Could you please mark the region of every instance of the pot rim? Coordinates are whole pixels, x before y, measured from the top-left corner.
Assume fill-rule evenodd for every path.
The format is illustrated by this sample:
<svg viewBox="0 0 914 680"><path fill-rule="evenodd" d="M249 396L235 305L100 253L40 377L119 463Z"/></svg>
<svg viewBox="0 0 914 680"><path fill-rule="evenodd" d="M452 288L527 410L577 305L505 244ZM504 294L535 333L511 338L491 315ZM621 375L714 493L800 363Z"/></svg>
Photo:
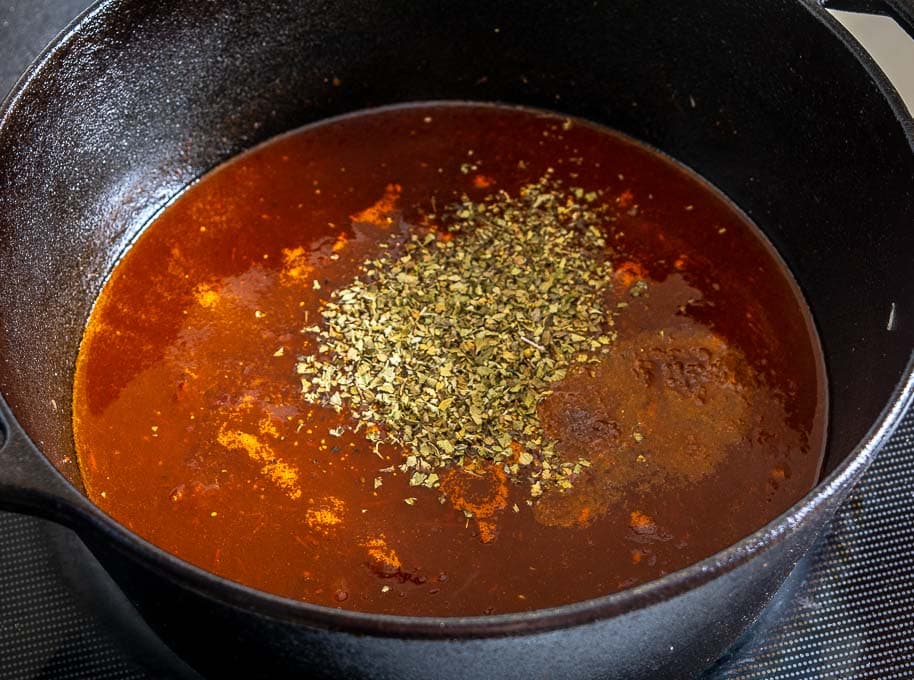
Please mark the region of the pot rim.
<svg viewBox="0 0 914 680"><path fill-rule="evenodd" d="M390 637L431 638L473 638L536 633L594 622L652 606L696 588L748 562L801 527L833 511L834 502L856 482L897 427L908 407L914 402L914 350L885 407L864 437L839 465L787 511L742 540L705 559L654 580L612 594L550 608L485 616L449 617L419 617L341 610L273 595L218 576L170 554L130 532L79 493L80 501L78 524L107 539L118 553L142 562L163 577L208 598L273 619L290 621L313 627ZM108 21L127 0L101 0L81 14L46 47L23 74L0 106L0 129L5 125L31 81L40 77L47 64L81 34L88 23ZM815 0L796 0L815 19L821 22L855 57L886 99L914 152L914 121L896 90L865 49Z"/></svg>

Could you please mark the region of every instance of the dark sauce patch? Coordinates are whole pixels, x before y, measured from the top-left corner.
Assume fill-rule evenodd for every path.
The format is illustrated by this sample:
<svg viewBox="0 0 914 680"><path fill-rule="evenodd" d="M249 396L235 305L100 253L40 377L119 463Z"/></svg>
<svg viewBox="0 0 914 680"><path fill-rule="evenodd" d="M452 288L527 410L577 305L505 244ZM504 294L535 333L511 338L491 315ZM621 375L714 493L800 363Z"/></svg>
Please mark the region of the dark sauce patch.
<svg viewBox="0 0 914 680"><path fill-rule="evenodd" d="M818 475L824 436L824 376L817 342L794 286L770 248L732 205L669 160L604 129L552 115L493 106L423 105L368 112L296 131L232 160L193 185L154 221L117 267L96 306L80 352L74 391L76 441L83 473L92 500L139 535L205 569L264 590L333 607L413 615L489 614L551 606L611 593L688 565L747 535L784 510L812 487ZM387 230L403 227L466 193L479 199L497 189L514 192L551 170L567 185L602 191L615 216L608 228L618 280L605 304L620 307L615 350L600 363L571 371L539 408L543 424L565 450L593 461L568 494L545 494L529 507L529 487L507 483L505 503L495 503L485 524L472 520L437 492L450 490L478 509L500 495L504 480L495 472L451 470L436 490L412 487L397 467L405 452L372 445L362 434L337 429L349 415L303 402L294 366L306 340L300 332L332 290L349 284L359 263L377 249L380 228L370 219L350 219L377 204L398 216ZM401 187L396 205L383 203L393 183Z"/></svg>

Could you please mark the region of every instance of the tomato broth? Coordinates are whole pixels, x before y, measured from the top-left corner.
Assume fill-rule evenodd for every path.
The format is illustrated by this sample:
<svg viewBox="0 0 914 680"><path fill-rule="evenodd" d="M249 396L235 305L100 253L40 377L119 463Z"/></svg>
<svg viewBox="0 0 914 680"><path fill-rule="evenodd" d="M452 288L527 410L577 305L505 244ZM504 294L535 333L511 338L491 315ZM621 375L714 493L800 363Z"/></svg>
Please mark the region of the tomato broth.
<svg viewBox="0 0 914 680"><path fill-rule="evenodd" d="M90 499L122 524L163 549L216 574L281 596L344 609L421 616L484 615L543 608L609 594L692 564L750 534L798 501L817 481L824 447L826 403L823 360L810 315L787 269L757 228L720 193L672 160L622 135L575 118L504 106L434 102L361 112L289 132L223 164L186 189L150 223L114 269L91 314L78 357L74 391L74 428L80 467ZM544 284L545 271L526 271L540 244L504 260L521 282L508 300L502 283L486 288L485 243L463 270L454 249L469 248L474 233L447 226L469 212L505 217L536 189L567 219L569 244L584 221L591 229L593 269L573 280L562 266L546 268L558 283ZM442 362L422 379L440 390L417 390L409 380L429 369L396 362L388 385L358 363L399 331L391 315L377 314L375 340L357 349L327 344L343 291L364 305L365 295L382 296L395 311L415 302L414 320L469 337L469 351L423 344L430 357L454 351L457 368ZM521 369L549 384L527 398L526 432L537 431L529 442L480 434L496 454L485 456L447 433L475 431L471 422L519 422L460 392L484 344L461 304L479 299L490 305L477 325L488 328L497 371ZM544 360L559 362L553 333L507 333L487 323L502 312L541 318L537 305L551 294L549 309L577 313L577 285L592 286L593 334L566 332L583 349L552 373L536 372ZM376 404L415 407L412 391L427 398L437 431L429 441ZM326 385L351 369L369 375L361 403ZM409 287L418 262L434 275L415 298ZM392 295L384 277L395 264L403 289ZM521 228L519 239L543 236ZM501 234L500 248L518 245ZM555 452L551 459L530 442Z"/></svg>

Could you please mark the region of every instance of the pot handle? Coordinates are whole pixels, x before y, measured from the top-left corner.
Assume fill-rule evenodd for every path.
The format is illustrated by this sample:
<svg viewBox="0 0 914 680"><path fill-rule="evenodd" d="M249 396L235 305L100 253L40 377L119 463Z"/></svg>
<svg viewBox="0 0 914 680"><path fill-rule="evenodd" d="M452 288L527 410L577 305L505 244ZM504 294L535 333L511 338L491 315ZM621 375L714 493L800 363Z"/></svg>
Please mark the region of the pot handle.
<svg viewBox="0 0 914 680"><path fill-rule="evenodd" d="M4 400L0 397L0 510L26 514L46 519L74 528L79 523L80 511L88 502L54 467L32 442L16 422Z"/></svg>
<svg viewBox="0 0 914 680"><path fill-rule="evenodd" d="M914 39L914 0L819 0L819 4L826 9L840 10L859 13L874 14L889 16L903 29Z"/></svg>

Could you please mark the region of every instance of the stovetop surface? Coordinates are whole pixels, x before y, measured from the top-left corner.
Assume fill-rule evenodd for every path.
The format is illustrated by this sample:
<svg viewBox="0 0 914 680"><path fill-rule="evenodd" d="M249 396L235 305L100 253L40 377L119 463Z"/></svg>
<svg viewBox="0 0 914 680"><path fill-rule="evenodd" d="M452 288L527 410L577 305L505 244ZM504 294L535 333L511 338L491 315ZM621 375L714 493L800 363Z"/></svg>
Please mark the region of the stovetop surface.
<svg viewBox="0 0 914 680"><path fill-rule="evenodd" d="M813 551L805 558L759 622L707 674L708 679L914 677L914 517L909 509L914 505L914 413L912 409ZM68 679L129 680L196 677L149 631L101 569L85 569L94 559L70 531L30 518L0 512L0 677L4 680ZM53 36L90 3L85 0L22 0L0 4L0 94L8 91L19 74ZM858 36L869 38L886 59L890 76L910 79L898 84L902 93L914 91L914 63L896 47L899 36L885 33L880 25L852 18L848 23Z"/></svg>

